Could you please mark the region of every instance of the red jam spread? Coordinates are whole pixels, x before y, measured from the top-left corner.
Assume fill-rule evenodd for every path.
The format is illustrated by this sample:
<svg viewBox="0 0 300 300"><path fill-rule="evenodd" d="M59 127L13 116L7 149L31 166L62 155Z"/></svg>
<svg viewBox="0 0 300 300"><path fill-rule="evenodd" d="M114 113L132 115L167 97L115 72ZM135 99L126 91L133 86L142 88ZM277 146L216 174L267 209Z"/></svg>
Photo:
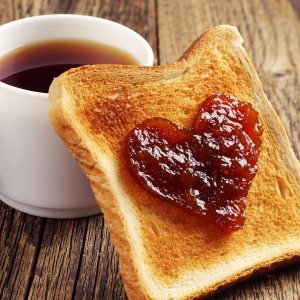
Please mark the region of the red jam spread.
<svg viewBox="0 0 300 300"><path fill-rule="evenodd" d="M256 174L263 129L258 120L258 112L250 103L241 101L231 96L223 94L217 94L211 96L201 103L199 112L194 121L192 129L182 128L166 119L157 117L145 121L137 125L129 134L125 149L125 156L131 173L140 186L161 199L179 206L184 209L200 215L205 215L223 231L229 233L237 230L243 226L245 218L246 197L252 181Z"/></svg>

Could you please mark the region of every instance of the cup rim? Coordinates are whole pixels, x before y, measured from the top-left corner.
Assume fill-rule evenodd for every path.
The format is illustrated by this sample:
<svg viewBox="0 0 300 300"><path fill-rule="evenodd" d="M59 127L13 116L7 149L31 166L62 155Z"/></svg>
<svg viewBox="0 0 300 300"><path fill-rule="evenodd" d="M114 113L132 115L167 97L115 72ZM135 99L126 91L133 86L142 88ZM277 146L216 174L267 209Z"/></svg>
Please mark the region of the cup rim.
<svg viewBox="0 0 300 300"><path fill-rule="evenodd" d="M40 19L60 19L58 18L65 19L92 19L98 22L105 23L110 25L119 27L128 32L137 38L143 45L145 49L147 56L147 60L144 66L153 66L154 58L153 50L151 48L149 44L143 37L133 30L123 25L116 22L98 17L92 16L73 14L51 14L47 15L43 15L28 17L12 21L7 23L0 26L0 32L5 29L20 23L30 23ZM31 95L43 97L47 99L49 93L44 93L33 91L23 89L9 85L0 81L0 87L12 92L16 92L24 94L24 93L29 96Z"/></svg>

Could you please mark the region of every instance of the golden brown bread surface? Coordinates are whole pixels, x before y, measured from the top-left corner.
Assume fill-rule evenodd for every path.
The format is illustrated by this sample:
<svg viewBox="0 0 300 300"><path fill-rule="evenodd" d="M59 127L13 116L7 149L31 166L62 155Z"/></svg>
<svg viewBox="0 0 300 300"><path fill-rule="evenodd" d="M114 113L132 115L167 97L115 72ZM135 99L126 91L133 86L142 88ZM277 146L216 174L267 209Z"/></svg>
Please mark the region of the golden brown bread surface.
<svg viewBox="0 0 300 300"><path fill-rule="evenodd" d="M51 105L49 116L55 130L81 166L90 181L97 200L103 211L113 242L120 257L121 273L129 299L162 299L166 300L204 298L219 290L245 279L255 272L262 272L300 259L300 166L291 148L282 124L265 95L256 73L242 45L242 40L236 28L224 25L216 27L202 34L190 47L177 62L163 67L143 67L108 65L86 66L70 70L53 81L49 94ZM181 126L190 127L201 102L214 93L224 93L252 103L259 112L260 121L264 128L258 172L252 184L247 197L246 220L244 228L229 235L222 232L204 218L191 214L160 200L141 189L129 174L123 154L124 141L131 129L146 119L154 117L164 117Z"/></svg>

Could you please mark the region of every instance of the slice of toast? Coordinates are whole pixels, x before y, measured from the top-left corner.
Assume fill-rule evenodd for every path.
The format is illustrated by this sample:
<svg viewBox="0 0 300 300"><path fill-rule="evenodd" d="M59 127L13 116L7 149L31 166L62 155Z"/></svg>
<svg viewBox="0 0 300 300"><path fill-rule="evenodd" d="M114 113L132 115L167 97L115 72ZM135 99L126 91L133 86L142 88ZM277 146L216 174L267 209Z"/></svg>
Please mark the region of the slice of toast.
<svg viewBox="0 0 300 300"><path fill-rule="evenodd" d="M223 25L209 30L200 36L187 50L177 62L165 66L145 67L110 65L85 66L69 70L53 81L49 94L51 105L49 116L55 130L81 166L90 181L97 200L103 211L112 239L120 258L121 273L129 299L202 299L245 279L253 273L263 272L299 260L300 256L300 165L292 150L283 125L265 95L258 77L242 45L243 41L236 28ZM218 93L224 93L249 102L259 111L259 118L264 130L257 174L253 181L247 197L246 220L243 228L231 234L224 233L205 218L192 214L149 194L138 185L129 173L123 151L126 136L138 123L153 117L165 117L180 126L191 127L200 103L211 95Z"/></svg>

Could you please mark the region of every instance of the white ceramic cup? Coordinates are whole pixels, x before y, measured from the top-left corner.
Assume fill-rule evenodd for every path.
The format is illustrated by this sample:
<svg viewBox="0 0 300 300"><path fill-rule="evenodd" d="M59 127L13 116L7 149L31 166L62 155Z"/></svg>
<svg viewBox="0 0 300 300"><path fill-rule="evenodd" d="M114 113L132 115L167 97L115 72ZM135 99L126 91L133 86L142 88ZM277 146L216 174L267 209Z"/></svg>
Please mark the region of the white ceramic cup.
<svg viewBox="0 0 300 300"><path fill-rule="evenodd" d="M29 91L13 87L0 82L0 199L7 204L23 212L38 216L54 218L71 218L88 216L102 212L95 199L88 180L78 164L72 157L68 150L54 131L49 121L48 114L49 107L48 94ZM25 44L41 41L57 39L75 39L98 42L120 49L137 60L140 65L147 66L153 66L153 53L150 46L143 38L133 31L119 24L106 20L94 17L74 15L46 15L22 19L0 26L0 57L15 48Z"/></svg>

